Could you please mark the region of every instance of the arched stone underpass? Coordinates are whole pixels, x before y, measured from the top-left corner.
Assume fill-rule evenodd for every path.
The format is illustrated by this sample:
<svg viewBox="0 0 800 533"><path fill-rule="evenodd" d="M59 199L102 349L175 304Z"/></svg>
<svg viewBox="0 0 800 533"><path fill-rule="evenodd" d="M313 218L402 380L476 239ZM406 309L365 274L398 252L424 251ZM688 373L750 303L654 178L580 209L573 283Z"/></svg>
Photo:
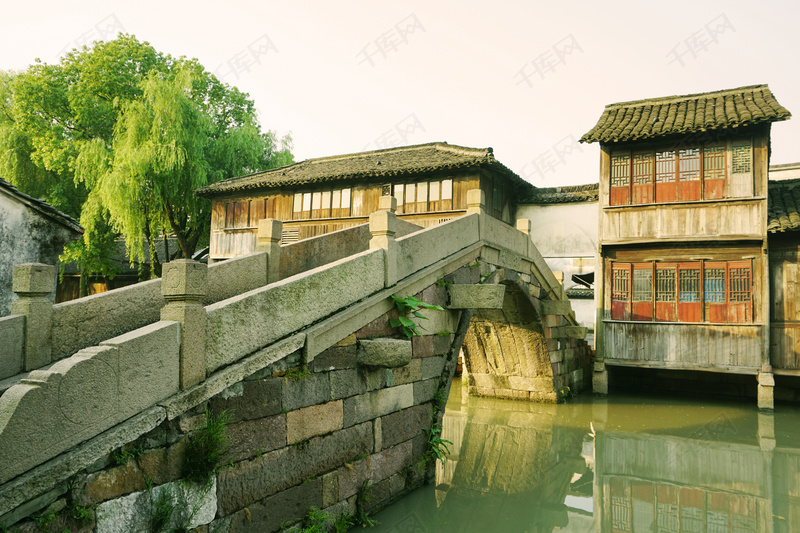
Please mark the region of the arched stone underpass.
<svg viewBox="0 0 800 533"><path fill-rule="evenodd" d="M560 302L558 306L539 300L540 288L524 281L518 272L503 268L491 273L484 283L496 283L506 288L501 307L496 309L476 309L470 322L463 348L466 378L470 394L493 397L544 402L554 402L565 395L579 392L588 386L590 353L584 340L577 338L582 332L573 330L566 317L569 309Z"/></svg>

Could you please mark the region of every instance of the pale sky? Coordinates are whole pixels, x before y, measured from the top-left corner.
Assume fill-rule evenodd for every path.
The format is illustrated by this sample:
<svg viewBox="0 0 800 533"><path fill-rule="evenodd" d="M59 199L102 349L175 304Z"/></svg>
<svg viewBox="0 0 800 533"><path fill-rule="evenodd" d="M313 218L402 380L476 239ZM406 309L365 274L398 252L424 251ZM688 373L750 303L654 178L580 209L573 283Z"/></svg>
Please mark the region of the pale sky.
<svg viewBox="0 0 800 533"><path fill-rule="evenodd" d="M6 3L0 23L0 69L23 69L37 58L53 64L64 50L125 31L169 54L197 57L204 66L255 99L263 128L293 135L296 160L402 145L441 141L471 147L492 147L498 160L538 187L597 182L600 147L576 143L595 123L608 103L669 95L694 93L765 83L796 118L772 125L772 164L800 161L800 3L793 1L556 2L520 1L337 1L272 0L256 1L33 1Z"/></svg>

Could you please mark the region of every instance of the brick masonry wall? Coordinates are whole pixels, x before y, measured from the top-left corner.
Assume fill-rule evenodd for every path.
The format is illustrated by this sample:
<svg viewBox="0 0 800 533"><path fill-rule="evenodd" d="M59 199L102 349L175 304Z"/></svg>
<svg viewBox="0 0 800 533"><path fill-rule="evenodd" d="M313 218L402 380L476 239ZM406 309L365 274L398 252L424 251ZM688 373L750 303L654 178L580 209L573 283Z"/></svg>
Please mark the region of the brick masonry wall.
<svg viewBox="0 0 800 533"><path fill-rule="evenodd" d="M312 506L335 517L341 513L373 513L433 478L433 463L425 460L436 394L441 399L449 387L463 333L426 331L411 340L412 362L399 368L377 368L356 364L361 340L380 338L405 339L399 329L389 327L389 319L398 315L393 309L318 355L306 368L299 351L236 384L219 395L159 427L75 476L65 493L44 510L12 527L9 531L72 531L89 532L124 531L137 521L145 532L150 530L147 523L153 516L147 487L167 487L183 478L184 453L191 432L204 424L206 407L216 414L226 412L231 417L226 429L230 449L211 489L199 496L206 506L214 505L212 518L192 530L200 533L271 532L301 520ZM434 284L415 296L430 304L446 305L447 291ZM74 517L86 509L92 510L86 523ZM460 312L444 311L454 316L449 321L457 323ZM178 509L175 514L191 514L191 509Z"/></svg>

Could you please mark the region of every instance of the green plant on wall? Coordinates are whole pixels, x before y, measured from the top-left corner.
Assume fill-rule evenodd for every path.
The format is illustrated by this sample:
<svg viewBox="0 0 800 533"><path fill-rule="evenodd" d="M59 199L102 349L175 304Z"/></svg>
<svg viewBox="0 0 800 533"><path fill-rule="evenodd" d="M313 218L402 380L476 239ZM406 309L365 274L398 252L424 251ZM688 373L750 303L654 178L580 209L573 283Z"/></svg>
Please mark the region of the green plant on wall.
<svg viewBox="0 0 800 533"><path fill-rule="evenodd" d="M416 335L421 335L418 328L426 329L418 325L408 315L421 319L427 320L428 318L421 313L419 309L430 309L442 311L445 310L441 306L426 303L412 296L401 297L393 294L392 298L399 314L399 318L390 318L390 327L401 327L404 334L409 339Z"/></svg>
<svg viewBox="0 0 800 533"><path fill-rule="evenodd" d="M205 416L205 424L189 436L185 454L184 467L184 475L187 480L194 483L203 484L208 483L213 475L219 470L223 459L229 450L225 429L230 420L228 413L224 411L215 416L210 409L206 409Z"/></svg>

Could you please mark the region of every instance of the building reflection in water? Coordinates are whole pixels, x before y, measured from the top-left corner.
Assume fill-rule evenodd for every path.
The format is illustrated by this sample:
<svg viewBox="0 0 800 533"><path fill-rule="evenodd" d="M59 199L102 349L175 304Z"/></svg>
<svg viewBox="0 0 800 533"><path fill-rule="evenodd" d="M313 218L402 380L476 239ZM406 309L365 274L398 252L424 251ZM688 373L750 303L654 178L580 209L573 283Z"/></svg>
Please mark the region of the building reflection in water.
<svg viewBox="0 0 800 533"><path fill-rule="evenodd" d="M487 532L692 532L727 533L800 531L800 410L779 407L777 414L761 414L751 406L726 403L679 402L637 398L588 399L565 405L546 405L459 396L460 388L455 383L443 422L443 437L453 442L450 458L437 465L435 487L418 491L377 516L382 523L375 531L420 532L432 531Z"/></svg>

